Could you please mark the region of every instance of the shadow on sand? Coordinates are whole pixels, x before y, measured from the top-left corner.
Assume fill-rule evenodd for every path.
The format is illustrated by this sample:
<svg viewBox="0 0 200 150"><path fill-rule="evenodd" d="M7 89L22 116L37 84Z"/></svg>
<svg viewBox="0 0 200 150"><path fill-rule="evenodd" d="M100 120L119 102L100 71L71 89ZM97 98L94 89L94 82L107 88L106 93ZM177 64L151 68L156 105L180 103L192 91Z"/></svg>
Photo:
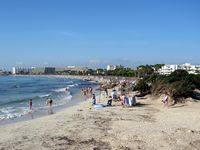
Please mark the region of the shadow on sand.
<svg viewBox="0 0 200 150"><path fill-rule="evenodd" d="M170 108L178 108L186 106L184 105L174 105L170 106Z"/></svg>
<svg viewBox="0 0 200 150"><path fill-rule="evenodd" d="M138 102L137 102L135 106L132 107L144 107L149 105L151 104L146 104Z"/></svg>

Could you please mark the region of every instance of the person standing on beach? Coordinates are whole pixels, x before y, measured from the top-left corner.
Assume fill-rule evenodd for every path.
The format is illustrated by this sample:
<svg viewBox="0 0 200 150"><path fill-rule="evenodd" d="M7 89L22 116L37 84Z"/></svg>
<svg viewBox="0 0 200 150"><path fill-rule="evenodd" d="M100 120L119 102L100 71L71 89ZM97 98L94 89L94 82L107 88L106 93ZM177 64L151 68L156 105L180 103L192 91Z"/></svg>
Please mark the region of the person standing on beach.
<svg viewBox="0 0 200 150"><path fill-rule="evenodd" d="M105 96L107 99L108 95L108 89L106 87L104 91L105 91Z"/></svg>
<svg viewBox="0 0 200 150"><path fill-rule="evenodd" d="M32 99L30 99L29 102L29 109L32 110Z"/></svg>
<svg viewBox="0 0 200 150"><path fill-rule="evenodd" d="M53 100L51 98L49 101L50 108L52 106L53 102Z"/></svg>
<svg viewBox="0 0 200 150"><path fill-rule="evenodd" d="M47 98L46 104L50 106L51 107L53 103L53 101L50 97L48 100Z"/></svg>

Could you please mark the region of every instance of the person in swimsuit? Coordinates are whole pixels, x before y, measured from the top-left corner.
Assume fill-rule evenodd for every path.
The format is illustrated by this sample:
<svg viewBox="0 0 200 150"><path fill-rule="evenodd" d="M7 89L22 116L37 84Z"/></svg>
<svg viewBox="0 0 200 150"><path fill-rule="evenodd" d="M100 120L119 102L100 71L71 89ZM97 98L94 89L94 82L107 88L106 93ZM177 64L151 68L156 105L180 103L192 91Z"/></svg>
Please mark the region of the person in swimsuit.
<svg viewBox="0 0 200 150"><path fill-rule="evenodd" d="M29 102L29 109L32 110L32 99L30 99Z"/></svg>

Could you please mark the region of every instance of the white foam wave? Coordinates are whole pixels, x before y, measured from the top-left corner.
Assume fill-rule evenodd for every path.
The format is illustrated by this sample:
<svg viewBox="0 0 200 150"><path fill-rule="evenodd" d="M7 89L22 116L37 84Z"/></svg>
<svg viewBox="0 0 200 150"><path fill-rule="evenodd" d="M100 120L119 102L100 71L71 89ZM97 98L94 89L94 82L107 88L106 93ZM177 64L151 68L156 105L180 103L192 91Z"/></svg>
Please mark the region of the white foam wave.
<svg viewBox="0 0 200 150"><path fill-rule="evenodd" d="M64 87L66 88L62 88L53 90L55 92L65 92L70 88L68 87Z"/></svg>
<svg viewBox="0 0 200 150"><path fill-rule="evenodd" d="M48 97L52 94L45 94L38 97L42 98Z"/></svg>
<svg viewBox="0 0 200 150"><path fill-rule="evenodd" d="M31 112L35 112L41 110L43 110L49 108L44 101L36 101L33 106L33 110L29 110L29 107L23 107L28 104L21 103L21 105L25 105L23 106L17 107L8 107L0 108L0 120L9 119L13 119L21 117L30 113ZM72 98L72 96L70 92L65 90L67 89L66 88L61 88L59 89L53 90L56 92L62 92L64 93L59 93L53 96L52 93L46 94L39 96L40 98L45 97L47 97L51 95L53 100L53 107L61 106L67 104Z"/></svg>
<svg viewBox="0 0 200 150"><path fill-rule="evenodd" d="M6 107L1 109L0 110L1 114L0 116L0 120L8 119L12 119L16 118L21 117L29 113L30 111L28 108L24 107L15 108L13 107Z"/></svg>
<svg viewBox="0 0 200 150"><path fill-rule="evenodd" d="M73 81L68 81L70 82L66 82L66 84L73 84Z"/></svg>
<svg viewBox="0 0 200 150"><path fill-rule="evenodd" d="M68 87L75 87L79 85L77 84L71 84L73 85L68 85Z"/></svg>

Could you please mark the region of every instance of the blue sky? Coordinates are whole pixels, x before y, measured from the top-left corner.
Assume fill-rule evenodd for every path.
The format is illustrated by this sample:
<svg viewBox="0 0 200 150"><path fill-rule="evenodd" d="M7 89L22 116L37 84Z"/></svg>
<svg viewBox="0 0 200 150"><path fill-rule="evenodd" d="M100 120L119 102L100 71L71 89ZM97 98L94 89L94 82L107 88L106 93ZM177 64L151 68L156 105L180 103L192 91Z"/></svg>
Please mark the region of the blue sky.
<svg viewBox="0 0 200 150"><path fill-rule="evenodd" d="M136 66L142 64L167 63L169 64L190 62L194 64L200 64L200 1L198 0L105 0L5 0L0 2L0 67L8 68L14 66L58 66L77 65L93 67L103 67L107 64L122 64L126 66Z"/></svg>

